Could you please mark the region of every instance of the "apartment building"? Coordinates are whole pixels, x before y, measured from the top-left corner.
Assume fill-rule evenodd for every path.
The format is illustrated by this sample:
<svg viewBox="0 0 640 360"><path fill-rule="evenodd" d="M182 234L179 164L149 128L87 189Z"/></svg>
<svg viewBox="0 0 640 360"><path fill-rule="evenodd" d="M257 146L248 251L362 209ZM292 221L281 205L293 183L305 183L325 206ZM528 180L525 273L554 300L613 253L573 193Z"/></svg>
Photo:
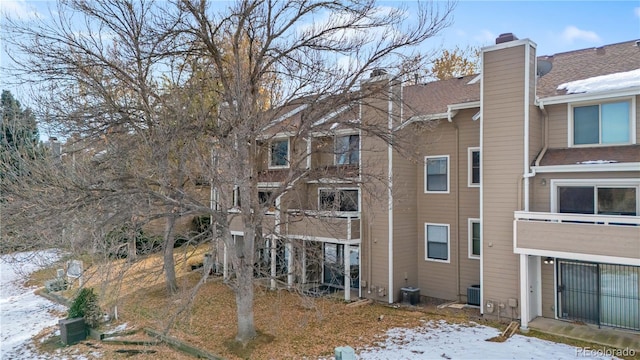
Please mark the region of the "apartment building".
<svg viewBox="0 0 640 360"><path fill-rule="evenodd" d="M356 106L339 108L319 116L306 138L294 137L286 129L306 110L304 105L290 106L279 121L287 125L268 130L259 186L265 200L273 201L273 208L265 217L264 242L259 256L274 280L279 276L290 285L323 286L343 289L347 301L355 296L393 303L401 300L402 288L420 288L420 295L477 305L486 317L520 319L523 329L536 317L558 318L640 331L640 134L638 101L640 97L640 40L538 57L535 42L504 33L494 45L483 48L481 74L411 86L392 81L384 72L377 72L361 86L388 86L387 97L359 100ZM280 186L283 173L293 165L309 171L282 196L271 200L268 189ZM237 218L231 220L232 235L242 236L242 225ZM385 134L372 134L369 130L374 123L387 130Z"/></svg>

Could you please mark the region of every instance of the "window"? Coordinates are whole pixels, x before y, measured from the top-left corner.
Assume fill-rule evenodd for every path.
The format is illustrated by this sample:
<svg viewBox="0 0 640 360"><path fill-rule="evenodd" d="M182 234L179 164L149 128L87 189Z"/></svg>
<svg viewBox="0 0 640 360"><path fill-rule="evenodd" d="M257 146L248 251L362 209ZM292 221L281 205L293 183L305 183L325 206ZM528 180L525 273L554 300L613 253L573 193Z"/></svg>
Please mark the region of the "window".
<svg viewBox="0 0 640 360"><path fill-rule="evenodd" d="M289 163L289 139L282 139L280 140L275 140L271 142L269 150L269 168L281 168L288 167Z"/></svg>
<svg viewBox="0 0 640 360"><path fill-rule="evenodd" d="M468 148L468 167L469 165L468 174L468 187L476 187L480 185L480 152L479 148Z"/></svg>
<svg viewBox="0 0 640 360"><path fill-rule="evenodd" d="M560 186L557 188L558 208L558 213L592 214L637 216L638 212L638 187L613 186L609 185L597 185L595 186Z"/></svg>
<svg viewBox="0 0 640 360"><path fill-rule="evenodd" d="M342 136L336 137L335 142L335 165L345 165L349 164L356 165L359 163L359 135L348 135L346 136Z"/></svg>
<svg viewBox="0 0 640 360"><path fill-rule="evenodd" d="M433 224L425 223L425 238L426 260L433 261L449 262L449 225L445 224Z"/></svg>
<svg viewBox="0 0 640 360"><path fill-rule="evenodd" d="M236 208L239 208L241 205L241 203L239 191L239 186L234 186L233 195L233 202L232 206Z"/></svg>
<svg viewBox="0 0 640 360"><path fill-rule="evenodd" d="M631 101L622 101L581 106L575 106L572 108L573 124L573 145L616 144L626 144L632 142L631 131Z"/></svg>
<svg viewBox="0 0 640 360"><path fill-rule="evenodd" d="M427 193L432 192L449 193L449 155L445 156L429 156L425 157L425 192Z"/></svg>
<svg viewBox="0 0 640 360"><path fill-rule="evenodd" d="M359 211L358 200L359 198L357 189L319 189L319 210L324 211L342 211L346 212L353 211Z"/></svg>
<svg viewBox="0 0 640 360"><path fill-rule="evenodd" d="M275 208L276 204L276 200L273 196L273 192L271 191L260 191L259 190L258 195L259 202L261 206L271 208L271 207Z"/></svg>
<svg viewBox="0 0 640 360"><path fill-rule="evenodd" d="M480 219L469 219L469 227L468 232L469 242L468 246L469 246L468 254L469 258L478 259L480 258L481 248L481 234Z"/></svg>

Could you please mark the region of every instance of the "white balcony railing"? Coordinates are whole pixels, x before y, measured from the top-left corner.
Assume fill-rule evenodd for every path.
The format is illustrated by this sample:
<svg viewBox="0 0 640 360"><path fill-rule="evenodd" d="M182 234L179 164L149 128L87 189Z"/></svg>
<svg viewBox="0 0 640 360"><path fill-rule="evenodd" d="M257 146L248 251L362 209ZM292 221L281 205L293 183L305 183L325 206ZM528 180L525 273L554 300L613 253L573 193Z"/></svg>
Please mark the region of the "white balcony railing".
<svg viewBox="0 0 640 360"><path fill-rule="evenodd" d="M585 214L548 213L544 212L532 212L516 211L514 214L515 220L530 221L542 221L560 223L582 223L587 224L610 225L618 226L621 225L640 225L640 216L605 215Z"/></svg>

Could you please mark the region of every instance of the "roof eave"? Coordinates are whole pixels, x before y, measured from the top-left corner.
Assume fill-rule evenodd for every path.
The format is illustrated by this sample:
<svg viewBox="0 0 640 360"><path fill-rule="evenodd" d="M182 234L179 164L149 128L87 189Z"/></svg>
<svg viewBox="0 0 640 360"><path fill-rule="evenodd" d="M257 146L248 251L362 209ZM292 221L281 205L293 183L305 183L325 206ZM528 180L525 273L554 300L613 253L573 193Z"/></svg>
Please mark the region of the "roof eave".
<svg viewBox="0 0 640 360"><path fill-rule="evenodd" d="M587 101L629 96L633 96L640 95L640 86L635 86L629 88L614 90L594 92L561 95L542 98L537 99L537 104L548 105L567 103L581 101Z"/></svg>
<svg viewBox="0 0 640 360"><path fill-rule="evenodd" d="M533 166L532 169L535 173L550 173L569 172L573 173L578 172L599 172L628 171L639 171L640 167L640 162L626 162L622 163L592 164L573 164L557 165Z"/></svg>

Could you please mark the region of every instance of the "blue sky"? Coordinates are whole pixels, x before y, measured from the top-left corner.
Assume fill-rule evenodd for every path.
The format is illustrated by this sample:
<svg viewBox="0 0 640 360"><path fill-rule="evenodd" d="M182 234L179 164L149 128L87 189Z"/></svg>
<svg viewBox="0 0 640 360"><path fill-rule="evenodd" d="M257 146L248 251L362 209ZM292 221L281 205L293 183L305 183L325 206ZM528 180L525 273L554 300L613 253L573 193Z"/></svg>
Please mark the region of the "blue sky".
<svg viewBox="0 0 640 360"><path fill-rule="evenodd" d="M511 32L521 39L528 38L538 44L537 55L546 55L631 40L640 39L640 0L630 1L482 1L460 0L453 14L453 24L438 36L423 43L421 50L427 52L434 49L472 46L479 47L493 44L497 36L502 33ZM52 0L29 1L25 0L0 0L0 12L10 16L33 17L35 13L48 18L50 8L54 9L57 3ZM418 3L414 1L379 1L380 6L406 6L410 9ZM7 66L4 46L0 52L0 66ZM224 5L226 1L217 1L220 5ZM2 26L0 21L0 43ZM436 1L437 6L444 3ZM0 87L7 88L3 86L0 79Z"/></svg>
<svg viewBox="0 0 640 360"><path fill-rule="evenodd" d="M561 52L598 46L636 39L640 39L640 1L460 1L454 12L454 24L444 31L439 39L448 48L457 45L485 46L493 44L497 36L502 33L511 32L521 39L528 38L538 44L537 55L549 55Z"/></svg>

